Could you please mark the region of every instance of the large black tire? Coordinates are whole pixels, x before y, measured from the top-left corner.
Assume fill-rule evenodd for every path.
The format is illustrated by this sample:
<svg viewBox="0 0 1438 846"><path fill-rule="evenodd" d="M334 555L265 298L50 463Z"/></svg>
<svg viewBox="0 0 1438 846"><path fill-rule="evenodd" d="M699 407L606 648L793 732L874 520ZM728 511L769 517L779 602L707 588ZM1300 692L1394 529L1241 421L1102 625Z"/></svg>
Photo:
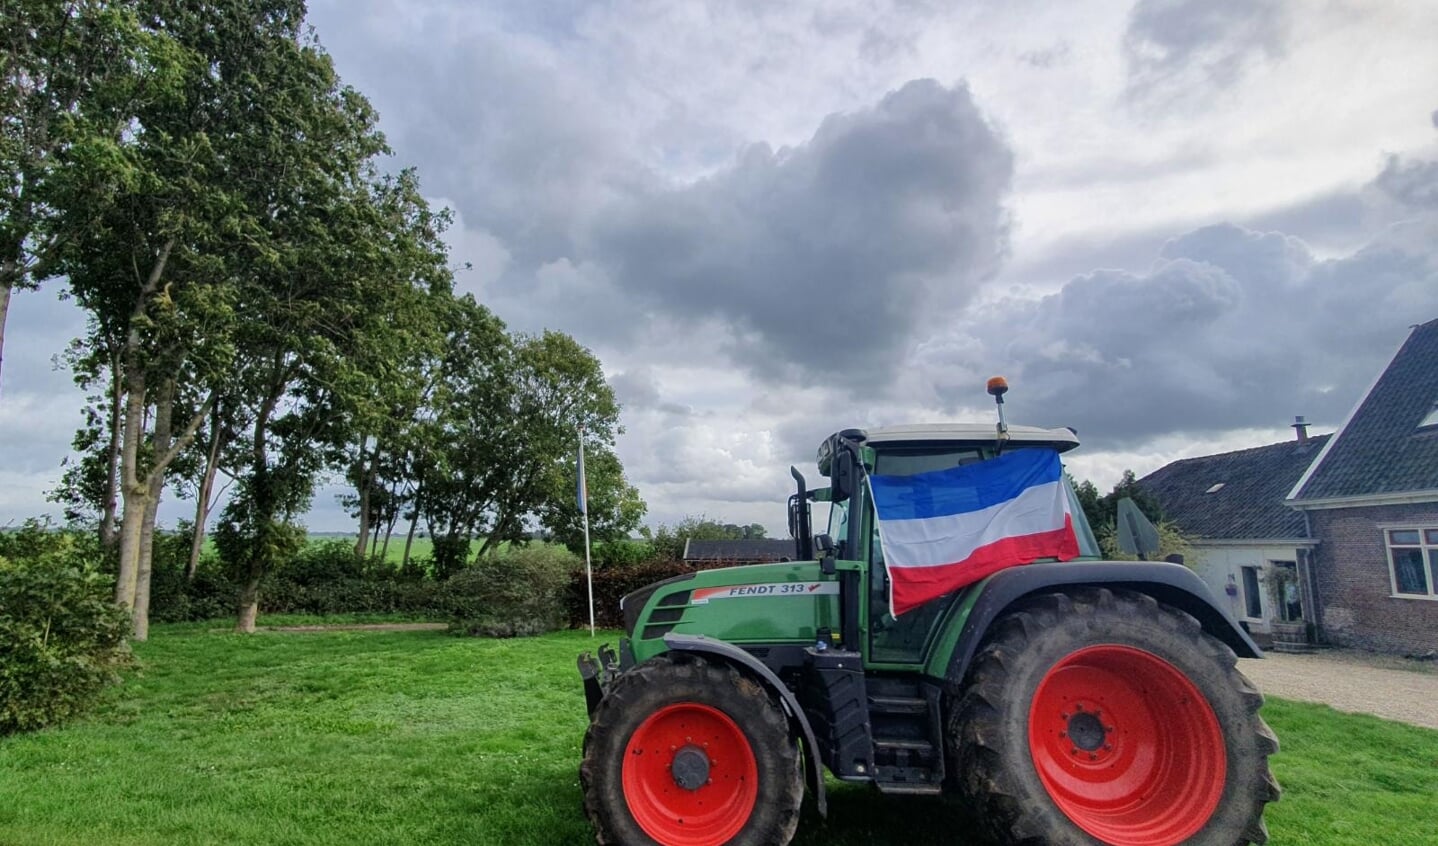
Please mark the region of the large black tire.
<svg viewBox="0 0 1438 846"><path fill-rule="evenodd" d="M666 839L703 846L781 846L790 842L798 823L803 796L799 748L780 705L758 682L729 665L692 654L666 652L617 677L596 710L586 735L580 774L586 812L594 827L598 843L607 846L673 846ZM681 786L676 768L679 750L674 745L692 750L681 769L692 780L695 768L709 780L698 788ZM697 820L698 830L690 830L682 812L699 807L710 816ZM709 728L712 746L689 736L692 725L696 737ZM680 727L675 743L659 742ZM626 796L626 766L632 793ZM727 810L716 813L711 809L717 804ZM666 838L665 832L679 832L679 836Z"/></svg>
<svg viewBox="0 0 1438 846"><path fill-rule="evenodd" d="M1229 846L1267 843L1268 833L1262 819L1265 804L1278 799L1280 790L1268 767L1268 756L1278 750L1277 739L1258 714L1264 698L1237 669L1234 651L1204 632L1194 617L1138 593L1090 589L1037 597L995 623L968 674L951 695L947 735L955 782L995 842L1028 846L1092 846L1096 844ZM1106 805L1115 791L1123 797L1124 807ZM1161 750L1146 757L1140 749Z"/></svg>

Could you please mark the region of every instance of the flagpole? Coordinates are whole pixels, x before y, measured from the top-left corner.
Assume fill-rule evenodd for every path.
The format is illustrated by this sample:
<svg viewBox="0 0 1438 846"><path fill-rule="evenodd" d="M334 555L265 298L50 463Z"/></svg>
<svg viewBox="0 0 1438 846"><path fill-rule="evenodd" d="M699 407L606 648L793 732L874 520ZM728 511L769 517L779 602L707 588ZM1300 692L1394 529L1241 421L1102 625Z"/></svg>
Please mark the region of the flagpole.
<svg viewBox="0 0 1438 846"><path fill-rule="evenodd" d="M585 476L583 442L583 430L581 425L579 429L579 457L578 464L579 486L579 501L583 522L583 526L585 550L585 563L588 597L589 616L591 633L592 638L596 633L590 541L589 523L587 509L587 486Z"/></svg>

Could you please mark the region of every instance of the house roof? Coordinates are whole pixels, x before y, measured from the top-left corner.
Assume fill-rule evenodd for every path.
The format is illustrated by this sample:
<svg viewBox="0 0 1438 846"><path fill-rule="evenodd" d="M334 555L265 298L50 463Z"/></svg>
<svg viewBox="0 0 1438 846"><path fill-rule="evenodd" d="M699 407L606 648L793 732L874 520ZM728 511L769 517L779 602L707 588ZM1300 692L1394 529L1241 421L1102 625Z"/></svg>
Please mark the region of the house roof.
<svg viewBox="0 0 1438 846"><path fill-rule="evenodd" d="M791 559L796 555L795 541L788 539L719 540L696 540L686 540L684 560L759 562L772 562Z"/></svg>
<svg viewBox="0 0 1438 846"><path fill-rule="evenodd" d="M1438 490L1438 425L1422 425L1438 406L1438 319L1414 327L1405 342L1305 477L1299 480L1290 496L1297 505L1307 501Z"/></svg>
<svg viewBox="0 0 1438 846"><path fill-rule="evenodd" d="M1330 435L1318 435L1302 443L1292 440L1255 448L1175 461L1137 481L1140 488L1157 499L1164 515L1191 536L1217 540L1300 538L1306 536L1303 515L1285 504L1284 497L1329 440Z"/></svg>

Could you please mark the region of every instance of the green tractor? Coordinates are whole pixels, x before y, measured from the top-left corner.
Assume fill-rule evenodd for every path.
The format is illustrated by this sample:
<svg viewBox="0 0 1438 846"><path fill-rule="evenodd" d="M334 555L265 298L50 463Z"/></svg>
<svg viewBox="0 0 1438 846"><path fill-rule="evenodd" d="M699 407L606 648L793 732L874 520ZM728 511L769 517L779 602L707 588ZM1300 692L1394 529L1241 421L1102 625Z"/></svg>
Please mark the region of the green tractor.
<svg viewBox="0 0 1438 846"><path fill-rule="evenodd" d="M828 809L823 768L841 781L870 783L885 795L954 795L963 800L995 843L1154 846L1266 843L1263 808L1280 794L1267 762L1278 742L1259 714L1262 696L1236 668L1236 656L1261 657L1260 651L1191 571L1175 563L1106 561L1065 479L1078 557L1009 567L894 617L890 575L867 475L891 477L970 465L1020 450L1067 451L1079 445L1074 431L1004 425L1001 383L990 387L1000 405L999 426L927 425L837 432L820 445L818 466L829 485L810 490L798 470L788 518L797 551L793 562L724 568L670 578L629 594L621 602L626 638L579 658L590 718L580 771L585 808L601 844L783 846L794 836L806 788L820 816ZM1130 508L1119 525L1141 557L1152 549L1152 529ZM812 501L830 502L828 531L813 535L810 513Z"/></svg>

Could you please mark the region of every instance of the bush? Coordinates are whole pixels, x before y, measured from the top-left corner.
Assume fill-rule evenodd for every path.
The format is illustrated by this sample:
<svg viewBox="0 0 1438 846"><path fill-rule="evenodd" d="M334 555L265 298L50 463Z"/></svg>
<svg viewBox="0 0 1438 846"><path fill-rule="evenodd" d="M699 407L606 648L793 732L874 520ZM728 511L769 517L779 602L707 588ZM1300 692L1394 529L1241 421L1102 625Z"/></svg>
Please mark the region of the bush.
<svg viewBox="0 0 1438 846"><path fill-rule="evenodd" d="M187 580L184 574L184 562L176 563L162 560L157 556L152 565L150 620L163 623L200 621L235 616L237 607L238 587L222 572L214 558L201 558L193 579Z"/></svg>
<svg viewBox="0 0 1438 846"><path fill-rule="evenodd" d="M0 735L50 726L85 711L106 685L119 681L118 671L132 662L125 640L129 619L111 603L112 580L100 571L98 547L88 536L53 531L32 522L23 529L0 538Z"/></svg>
<svg viewBox="0 0 1438 846"><path fill-rule="evenodd" d="M366 560L355 553L353 542L344 540L328 540L322 542L306 544L293 556L283 561L274 571L273 576L303 586L321 585L348 579L360 579L366 575Z"/></svg>
<svg viewBox="0 0 1438 846"><path fill-rule="evenodd" d="M261 587L260 604L264 613L292 613L326 615L350 613L389 613L428 617L442 617L445 607L439 599L440 586L431 580L409 581L367 575L311 584L302 584L280 577L266 580Z"/></svg>
<svg viewBox="0 0 1438 846"><path fill-rule="evenodd" d="M726 566L733 566L736 562L706 562L695 565L676 559L647 562L632 566L596 569L593 575L595 621L597 626L608 628L620 628L624 624L619 602L622 597L649 584L676 576ZM571 577L568 593L568 614L570 626L577 628L589 625L588 593L585 574L581 569Z"/></svg>
<svg viewBox="0 0 1438 846"><path fill-rule="evenodd" d="M561 546L536 544L520 548L513 547L483 559L450 577L441 587L451 632L456 634L504 637L537 635L565 627L566 597L572 573L582 570L582 560Z"/></svg>
<svg viewBox="0 0 1438 846"><path fill-rule="evenodd" d="M594 569L608 569L634 567L650 561L655 557L655 546L649 541L617 540L595 543L591 550L591 559Z"/></svg>

